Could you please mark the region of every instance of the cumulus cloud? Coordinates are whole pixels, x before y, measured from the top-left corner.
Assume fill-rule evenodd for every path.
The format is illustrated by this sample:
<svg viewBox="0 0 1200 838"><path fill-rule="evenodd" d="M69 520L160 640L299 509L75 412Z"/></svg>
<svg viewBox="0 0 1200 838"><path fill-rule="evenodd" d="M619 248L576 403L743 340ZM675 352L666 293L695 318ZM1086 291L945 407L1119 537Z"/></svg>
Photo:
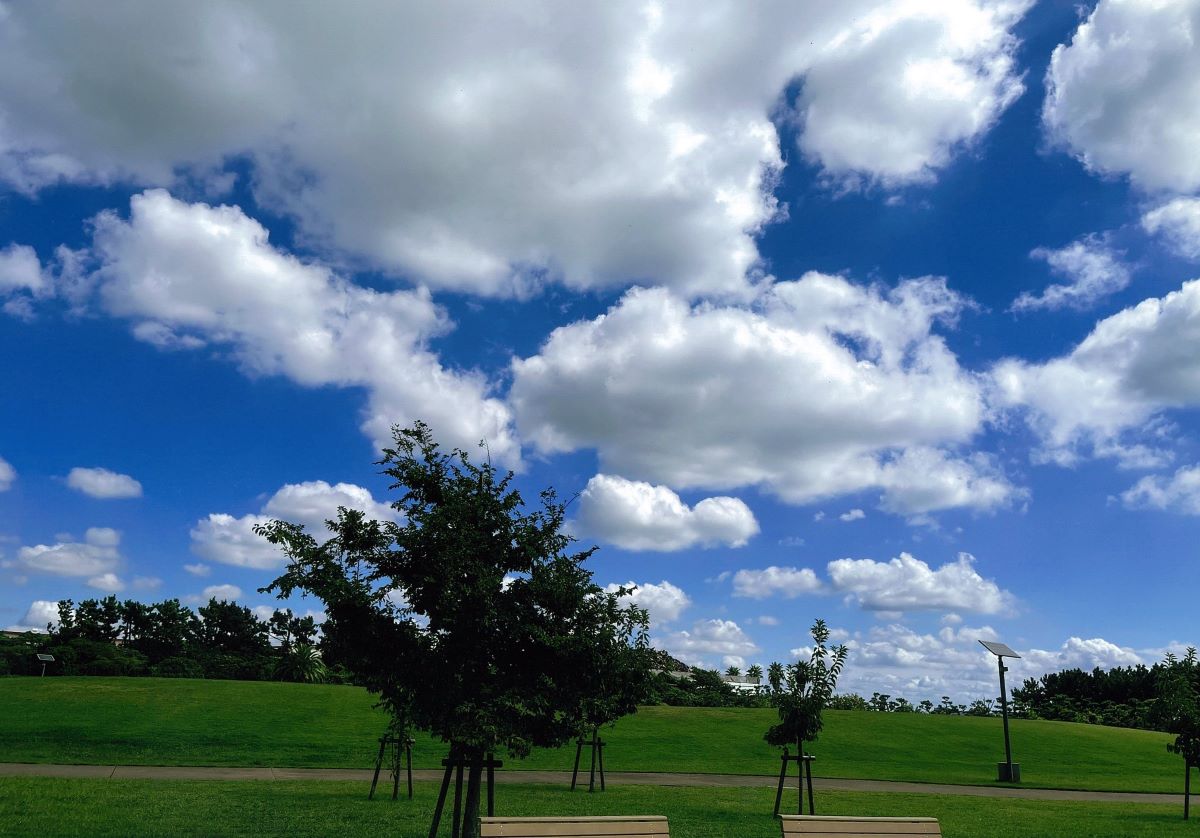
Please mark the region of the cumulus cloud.
<svg viewBox="0 0 1200 838"><path fill-rule="evenodd" d="M1005 613L1012 610L1015 600L1012 594L1001 589L994 581L982 578L974 568L974 556L961 552L956 561L934 570L929 565L907 553L885 563L867 559L838 559L827 564L827 571L834 589L847 594L867 610L904 612L909 611L949 610L989 614Z"/></svg>
<svg viewBox="0 0 1200 838"><path fill-rule="evenodd" d="M23 546L17 552L17 562L29 570L61 576L72 576L101 578L115 570L121 560L118 548L120 537L118 532L109 528L88 528L83 542L62 540L52 545Z"/></svg>
<svg viewBox="0 0 1200 838"><path fill-rule="evenodd" d="M1037 248L1030 253L1032 257L1046 262L1054 273L1066 279L1066 283L1049 285L1039 296L1025 291L1012 303L1011 310L1017 312L1037 310L1086 309L1108 296L1127 287L1131 280L1130 269L1122 262L1123 254L1113 249L1104 237L1091 235L1060 249Z"/></svg>
<svg viewBox="0 0 1200 838"><path fill-rule="evenodd" d="M770 191L783 160L771 115L789 84L804 80L789 110L799 126L802 152L834 179L861 178L893 184L927 180L961 148L983 135L1022 88L1014 67L1011 29L1029 5L1028 0L963 0L949 5L863 0L835 4L811 0L797 5L712 4L702 16L688 3L547 6L530 2L438 4L419 13L375 1L298 10L239 1L174 9L115 6L88 18L61 14L42 4L11 5L0 38L0 178L28 193L59 182L169 185L181 177L227 189L224 160L247 159L258 205L294 217L308 242L431 286L493 294L514 293L549 278L585 288L650 276L690 293L740 292L758 255L753 235L779 211ZM100 89L106 107L93 106Z"/></svg>
<svg viewBox="0 0 1200 838"><path fill-rule="evenodd" d="M578 524L586 534L630 550L674 551L697 545L741 547L760 530L749 506L739 499L731 497L705 498L689 508L670 488L599 473L590 480L581 495Z"/></svg>
<svg viewBox="0 0 1200 838"><path fill-rule="evenodd" d="M660 584L646 583L638 584L631 581L622 586L615 583L605 586L605 592L614 593L621 587L636 589L624 599L640 607L646 609L649 613L652 626L658 626L676 621L691 604L691 599L683 590L664 579Z"/></svg>
<svg viewBox="0 0 1200 838"><path fill-rule="evenodd" d="M913 513L959 506L992 508L1014 490L994 473L980 474L978 461L957 459L944 448L968 442L981 427L985 409L978 380L963 370L933 328L936 323L951 323L966 303L939 279L906 280L891 290L858 286L840 277L811 273L796 282L779 282L764 292L755 309L690 304L664 289L633 289L603 316L557 328L534 357L514 360L511 398L522 434L545 453L595 448L605 471L677 487L726 489L759 484L793 504L870 489L880 490L887 508ZM927 476L914 462L937 464ZM948 482L947 469L959 474Z"/></svg>
<svg viewBox="0 0 1200 838"><path fill-rule="evenodd" d="M1144 477L1133 486L1121 494L1121 499L1128 508L1147 508L1173 511L1191 515L1200 515L1200 465L1179 468L1171 477L1152 475Z"/></svg>
<svg viewBox="0 0 1200 838"><path fill-rule="evenodd" d="M1182 197L1174 199L1146 212L1141 219L1142 226L1147 232L1160 236L1175 254L1192 261L1200 261L1200 198L1190 198Z"/></svg>
<svg viewBox="0 0 1200 838"><path fill-rule="evenodd" d="M0 457L0 492L8 490L16 480L17 474L14 468L7 461Z"/></svg>
<svg viewBox="0 0 1200 838"><path fill-rule="evenodd" d="M45 291L48 285L40 260L32 247L13 243L0 250L0 296L17 291L23 291L39 294Z"/></svg>
<svg viewBox="0 0 1200 838"><path fill-rule="evenodd" d="M733 655L749 657L762 651L736 622L731 620L710 619L695 622L692 629L667 634L656 640L657 644L685 663L700 666L713 666L712 662L720 656Z"/></svg>
<svg viewBox="0 0 1200 838"><path fill-rule="evenodd" d="M388 506L375 501L368 489L353 484L341 483L333 485L321 480L295 484L285 484L268 500L259 513L237 517L222 513L214 513L199 521L191 531L191 550L199 557L209 561L257 569L279 568L286 561L281 551L253 531L254 526L274 520L281 520L304 525L309 532L319 539L326 531L324 521L336 518L338 506L362 511L372 520L396 520L397 513ZM194 575L207 575L208 567L202 563L184 567Z"/></svg>
<svg viewBox="0 0 1200 838"><path fill-rule="evenodd" d="M77 467L70 470L66 480L68 486L93 498L106 499L133 498L142 496L142 486L140 482L128 475L116 473L104 468L85 468Z"/></svg>
<svg viewBox="0 0 1200 838"><path fill-rule="evenodd" d="M107 572L91 578L86 581L88 586L106 593L115 593L119 592L125 588L125 584L115 573Z"/></svg>
<svg viewBox="0 0 1200 838"><path fill-rule="evenodd" d="M812 569L804 568L770 566L763 569L740 569L732 577L734 596L760 599L776 595L793 598L803 594L819 592L824 588Z"/></svg>
<svg viewBox="0 0 1200 838"><path fill-rule="evenodd" d="M202 605L206 604L213 599L230 602L235 601L242 596L242 589L232 584L219 584L205 587L201 594L192 595L184 598L190 603Z"/></svg>
<svg viewBox="0 0 1200 838"><path fill-rule="evenodd" d="M866 516L864 511L859 508L854 508L838 516L842 522L851 522L864 519Z"/></svg>
<svg viewBox="0 0 1200 838"><path fill-rule="evenodd" d="M1131 433L1153 431L1165 410L1200 405L1200 354L1193 350L1200 342L1200 281L1191 281L1162 298L1151 298L1098 322L1089 335L1068 354L1038 364L1010 358L995 365L991 373L996 406L1023 409L1029 424L1042 440L1041 458L1068 463L1087 453L1121 457L1138 466L1162 465L1166 456L1128 438Z"/></svg>
<svg viewBox="0 0 1200 838"><path fill-rule="evenodd" d="M1127 174L1145 189L1190 192L1200 188L1200 158L1195 154L1196 137L1200 135L1200 51L1196 47L1196 33L1200 31L1200 0L1177 0L1173 2L1143 2L1132 0L1101 0L1075 32L1069 44L1059 45L1054 51L1047 74L1043 118L1051 138L1074 153L1091 171L1108 174Z"/></svg>
<svg viewBox="0 0 1200 838"><path fill-rule="evenodd" d="M46 632L48 626L58 627L59 622L58 605L57 601L37 600L31 603L20 623L9 630Z"/></svg>
<svg viewBox="0 0 1200 838"><path fill-rule="evenodd" d="M211 571L211 567L201 562L193 564L184 564L183 567L185 571L194 576L203 577L210 575Z"/></svg>
<svg viewBox="0 0 1200 838"><path fill-rule="evenodd" d="M442 443L472 449L482 437L498 460L514 463L520 458L506 406L488 394L489 386L478 373L446 369L425 342L450 330L451 323L425 290L380 292L354 285L320 263L305 262L270 245L266 229L235 207L185 203L158 189L132 196L128 220L108 211L94 219L92 245L87 257L94 266L90 274L101 307L113 315L131 320L135 337L168 349L188 349L211 345L230 354L248 375L283 375L303 386L365 387L369 393L363 428L377 442L389 442L392 423L408 424L419 417L431 425Z"/></svg>

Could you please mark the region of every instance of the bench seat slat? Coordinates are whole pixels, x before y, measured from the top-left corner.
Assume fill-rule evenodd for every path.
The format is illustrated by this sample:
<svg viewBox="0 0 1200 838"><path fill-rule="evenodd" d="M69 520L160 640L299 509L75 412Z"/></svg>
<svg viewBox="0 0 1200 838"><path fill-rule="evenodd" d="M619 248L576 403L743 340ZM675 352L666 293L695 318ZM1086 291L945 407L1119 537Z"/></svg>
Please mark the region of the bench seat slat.
<svg viewBox="0 0 1200 838"><path fill-rule="evenodd" d="M781 816L782 834L786 836L806 835L815 838L849 838L853 836L898 835L941 835L940 826L937 820L932 818L884 818L817 816Z"/></svg>
<svg viewBox="0 0 1200 838"><path fill-rule="evenodd" d="M669 835L667 821L664 816L598 816L594 817L544 817L510 818L499 817L481 818L481 835L485 838L589 838L593 836L624 836L628 838L664 838Z"/></svg>

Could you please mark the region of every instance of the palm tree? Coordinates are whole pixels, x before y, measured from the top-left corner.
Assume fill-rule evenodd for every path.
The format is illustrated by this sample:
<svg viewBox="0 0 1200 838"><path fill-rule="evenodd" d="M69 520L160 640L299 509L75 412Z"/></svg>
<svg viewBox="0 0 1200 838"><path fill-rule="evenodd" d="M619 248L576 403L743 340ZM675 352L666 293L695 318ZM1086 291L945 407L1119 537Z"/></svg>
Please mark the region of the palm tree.
<svg viewBox="0 0 1200 838"><path fill-rule="evenodd" d="M762 667L755 663L749 667L747 671L747 677L756 684L760 683L763 673Z"/></svg>
<svg viewBox="0 0 1200 838"><path fill-rule="evenodd" d="M725 675L729 678L735 678L740 677L741 673L739 667L731 666L727 668Z"/></svg>

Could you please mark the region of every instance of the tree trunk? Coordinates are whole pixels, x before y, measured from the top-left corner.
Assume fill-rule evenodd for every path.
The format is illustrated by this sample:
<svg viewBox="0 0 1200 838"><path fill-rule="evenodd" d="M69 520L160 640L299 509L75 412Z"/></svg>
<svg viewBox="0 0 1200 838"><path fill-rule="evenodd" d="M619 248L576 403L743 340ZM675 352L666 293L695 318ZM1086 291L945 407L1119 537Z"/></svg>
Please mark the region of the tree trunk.
<svg viewBox="0 0 1200 838"><path fill-rule="evenodd" d="M464 808L461 835L465 838L479 838L480 828L480 820L481 779L483 764L483 752L473 751L468 755L469 763L469 778Z"/></svg>

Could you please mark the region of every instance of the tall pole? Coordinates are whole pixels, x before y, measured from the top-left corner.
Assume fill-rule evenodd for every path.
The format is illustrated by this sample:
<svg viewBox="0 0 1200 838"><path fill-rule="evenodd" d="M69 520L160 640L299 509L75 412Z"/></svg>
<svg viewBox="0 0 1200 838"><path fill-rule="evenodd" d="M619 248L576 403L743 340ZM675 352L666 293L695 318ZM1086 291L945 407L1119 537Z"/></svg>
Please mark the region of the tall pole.
<svg viewBox="0 0 1200 838"><path fill-rule="evenodd" d="M1009 734L1009 724L1005 680L1004 674L1007 669L1003 663L1003 657L998 657L1000 687L1001 689L1001 700L1006 760L1010 780L1012 776L1012 767L1011 750Z"/></svg>

